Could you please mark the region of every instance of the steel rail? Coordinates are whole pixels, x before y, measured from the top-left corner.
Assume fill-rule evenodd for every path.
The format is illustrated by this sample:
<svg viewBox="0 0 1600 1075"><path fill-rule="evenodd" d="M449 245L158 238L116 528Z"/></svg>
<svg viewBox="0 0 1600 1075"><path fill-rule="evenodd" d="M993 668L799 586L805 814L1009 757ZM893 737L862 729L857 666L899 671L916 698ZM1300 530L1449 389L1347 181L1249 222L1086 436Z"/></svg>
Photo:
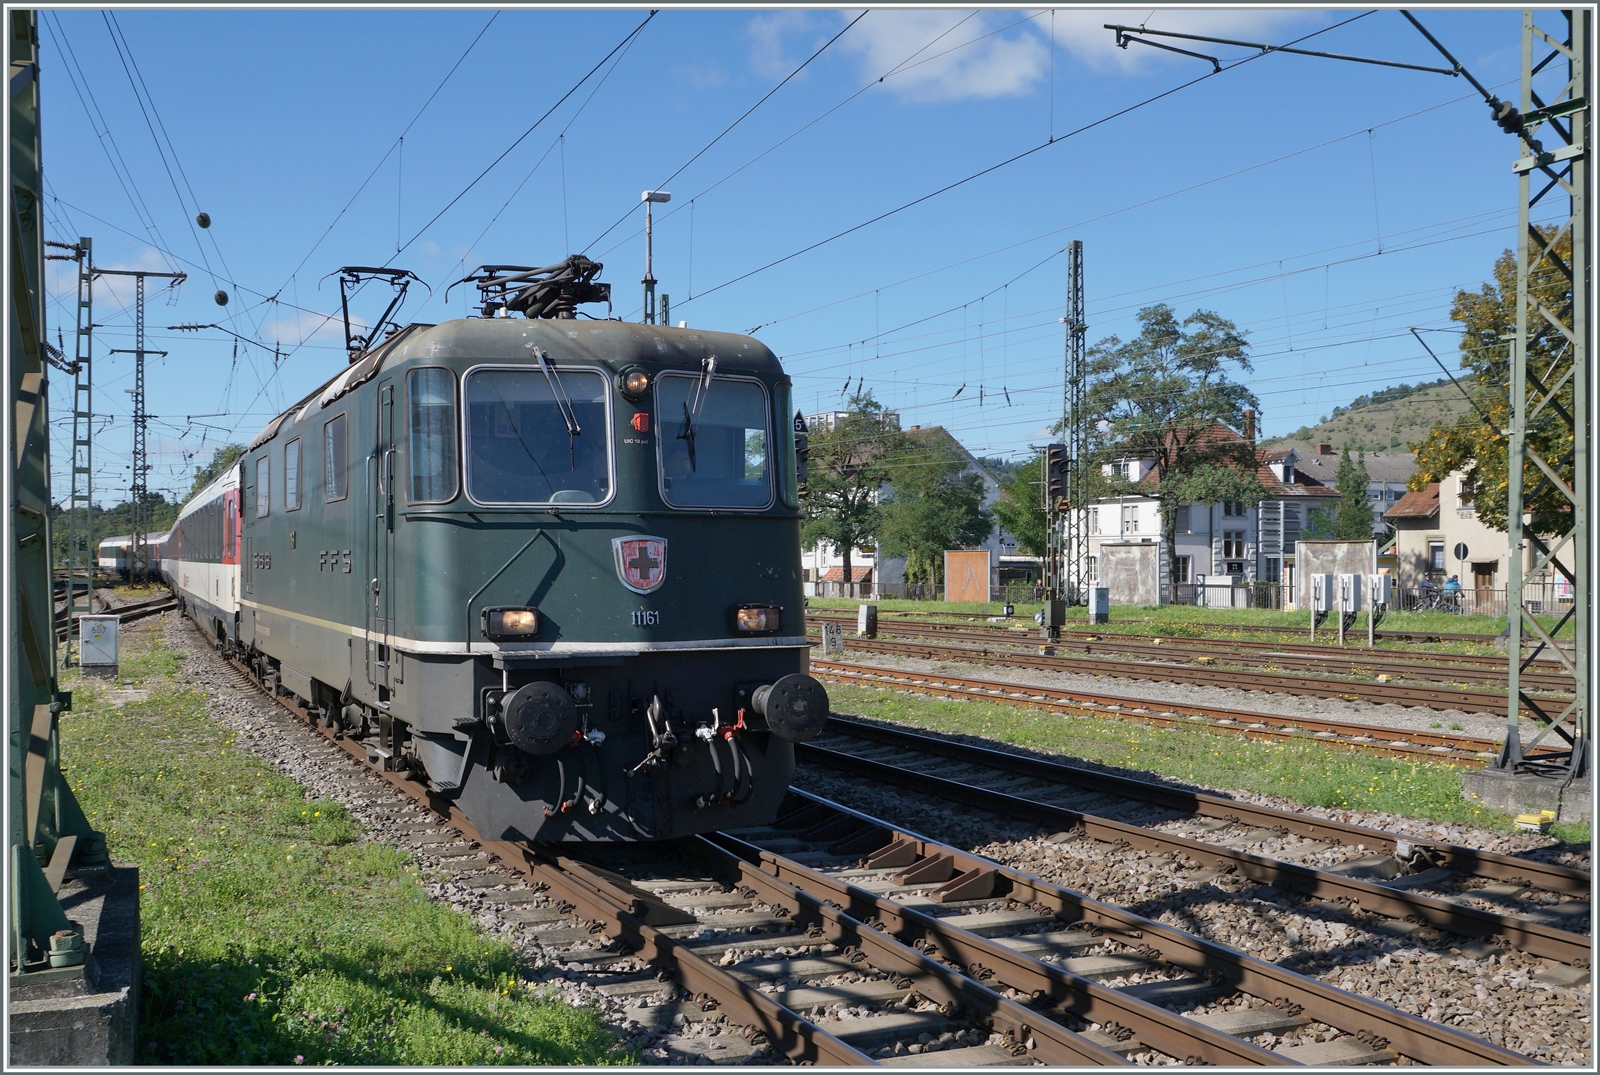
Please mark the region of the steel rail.
<svg viewBox="0 0 1600 1075"><path fill-rule="evenodd" d="M1296 1061L1061 968L1050 965L921 912L843 882L724 832L703 838L743 866L740 882L756 885L758 877L775 882L807 902L814 913L853 923L878 923L875 929L850 935L849 941L878 932L902 946L928 945L948 961L977 975L990 970L1000 984L1029 996L1032 1009L1006 999L967 975L960 975L964 1000L981 989L983 1002L993 1004L997 1030L1006 1019L1004 1031L1020 1042L1032 1037L1051 1041L1066 1034L1081 1042L1080 1036L1049 1020L1048 1008L1104 1024L1113 1023L1133 1029L1142 1043L1188 1064L1275 1066L1300 1066ZM1078 1063L1058 1046L1033 1050L1033 1057L1051 1065ZM952 976L948 969L916 951L924 961ZM885 969L885 960L874 951L872 964Z"/></svg>
<svg viewBox="0 0 1600 1075"><path fill-rule="evenodd" d="M1185 703L1172 703L936 673L812 659L811 674L828 680L892 687L943 698L980 701L1117 720L1166 728L1197 727L1261 740L1306 742L1416 760L1424 760L1473 767L1494 759L1500 746L1497 741L1465 736L1284 716Z"/></svg>
<svg viewBox="0 0 1600 1075"><path fill-rule="evenodd" d="M1473 876L1511 882L1567 895L1588 897L1592 890L1591 874L1587 871L1421 838L1254 804L1214 794L1102 772L1070 764L833 715L824 734L845 734L928 754L984 765L1004 772L1060 782L1064 787L1094 791L1181 810L1199 817L1230 820L1266 829L1286 830L1299 836L1361 846L1393 855L1402 841L1425 851L1434 864Z"/></svg>
<svg viewBox="0 0 1600 1075"><path fill-rule="evenodd" d="M883 846L899 841L922 859L948 855L956 874L993 873L997 892L1014 902L1036 905L1068 924L1083 923L1139 945L1140 951L1194 974L1214 972L1239 992L1283 1006L1295 1005L1304 1015L1381 1047L1386 1046L1421 1063L1440 1066L1544 1066L1541 1062L1440 1023L1434 1023L1143 916L1089 897L803 790L791 788L790 795L805 808L779 820L797 828L809 811L814 823L828 817L854 820L857 833L879 830Z"/></svg>
<svg viewBox="0 0 1600 1075"><path fill-rule="evenodd" d="M868 652L955 662L979 663L1129 679L1157 679L1170 682L1308 696L1497 714L1506 711L1505 695L1439 686L1414 686L1298 675L1203 668L1192 665L1095 658L1050 656L974 649L934 643L861 638L851 638L850 647Z"/></svg>
<svg viewBox="0 0 1600 1075"><path fill-rule="evenodd" d="M1263 856L1236 849L1157 832L1107 818L807 744L797 744L797 757L861 776L937 794L954 801L1065 830L1078 830L1095 839L1166 853L1177 852L1198 863L1214 862L1218 867L1272 887L1322 899L1347 900L1366 911L1400 919L1412 919L1459 935L1492 938L1529 954L1577 966L1588 966L1591 952L1590 937L1544 925Z"/></svg>
<svg viewBox="0 0 1600 1075"><path fill-rule="evenodd" d="M1375 631L1375 638L1392 640L1452 642L1458 641L1486 645L1493 645L1497 636L1474 632L1447 632L1424 629L1409 629L1390 627ZM1269 634L1293 636L1301 632L1301 627L1276 626L1257 624L1213 624L1200 626L1212 626L1219 630L1256 634ZM924 624L935 624L952 622L928 619L929 613L905 610L879 610L880 624L888 617L894 617L896 621ZM1104 634L1106 631L1071 629L1072 634ZM854 619L847 619L843 622L856 623Z"/></svg>
<svg viewBox="0 0 1600 1075"><path fill-rule="evenodd" d="M1355 651L1320 644L1263 642L1249 640L1194 638L1173 635L1135 636L1114 633L1064 632L1061 641L1046 641L1010 630L968 626L892 622L880 625L880 632L902 637L928 637L987 646L996 644L1064 652L1131 654L1143 659L1160 660L1201 657L1238 663L1262 655L1279 667L1352 675L1379 674L1449 683L1498 684L1506 675L1506 660L1499 657L1419 652ZM1571 691L1572 674L1558 666L1550 670L1526 673L1541 690ZM830 617L808 617L808 622L849 622Z"/></svg>
<svg viewBox="0 0 1600 1075"><path fill-rule="evenodd" d="M580 869L532 846L484 838L456 805L417 783L406 774L383 770L368 760L364 746L313 720L310 711L263 687L244 663L225 657L226 663L257 689L307 723L317 733L355 758L364 768L426 808L496 858L577 907L585 917L601 922L607 934L676 976L684 988L712 995L734 1020L765 1033L774 1049L798 1062L839 1066L874 1065L874 1060L700 956L689 947L648 924L653 902L634 893L616 891L591 869Z"/></svg>
<svg viewBox="0 0 1600 1075"><path fill-rule="evenodd" d="M981 1012L992 1020L992 1029L1022 1043L1034 1038L1036 1045L1029 1055L1051 1066L1094 1064L1128 1066L1130 1061L990 988L972 976L939 963L873 921L889 921L873 914L862 915L857 904L839 902L835 888L801 883L809 879L765 869L759 859L740 852L761 852L730 835L719 833L694 838L715 863L737 875L737 883L756 889L768 902L796 908L796 922L818 922L825 937L842 949L858 949L872 967L913 979L917 992L931 999ZM1233 1063L1284 1063L1266 1051L1231 1038L1232 1048L1217 1039L1217 1031L1188 1034L1189 1046L1204 1042L1199 1052L1184 1055L1217 1056ZM1170 1015L1152 1005L1142 1006Z"/></svg>
<svg viewBox="0 0 1600 1075"><path fill-rule="evenodd" d="M171 597L160 599L160 603L154 602L143 602L137 605L117 606L95 615L116 615L120 623L129 623L151 616L160 614L177 608L176 602ZM58 616L55 628L58 641L66 637L69 632L69 622Z"/></svg>

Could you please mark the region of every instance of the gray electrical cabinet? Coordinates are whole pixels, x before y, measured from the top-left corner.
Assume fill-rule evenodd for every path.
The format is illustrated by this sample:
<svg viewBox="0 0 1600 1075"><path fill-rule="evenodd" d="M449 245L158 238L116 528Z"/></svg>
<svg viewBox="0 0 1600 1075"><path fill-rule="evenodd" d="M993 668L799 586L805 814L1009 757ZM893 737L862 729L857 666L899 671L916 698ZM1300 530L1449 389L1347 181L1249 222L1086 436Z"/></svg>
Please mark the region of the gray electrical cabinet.
<svg viewBox="0 0 1600 1075"><path fill-rule="evenodd" d="M80 664L87 671L115 672L118 662L118 642L120 619L114 615L85 615L79 619L80 641Z"/></svg>

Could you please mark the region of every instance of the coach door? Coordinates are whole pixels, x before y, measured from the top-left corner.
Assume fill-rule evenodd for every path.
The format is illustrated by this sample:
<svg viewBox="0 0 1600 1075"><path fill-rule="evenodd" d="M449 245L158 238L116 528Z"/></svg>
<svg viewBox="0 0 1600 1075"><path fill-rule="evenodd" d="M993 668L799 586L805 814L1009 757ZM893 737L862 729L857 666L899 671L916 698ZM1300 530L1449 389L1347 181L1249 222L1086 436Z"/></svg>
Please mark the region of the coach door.
<svg viewBox="0 0 1600 1075"><path fill-rule="evenodd" d="M395 602L393 563L393 546L396 511L395 496L396 470L394 428L394 381L386 380L378 385L375 450L369 458L371 500L367 627L368 680L377 687L379 703L386 706L391 688L391 672L394 660L391 648Z"/></svg>

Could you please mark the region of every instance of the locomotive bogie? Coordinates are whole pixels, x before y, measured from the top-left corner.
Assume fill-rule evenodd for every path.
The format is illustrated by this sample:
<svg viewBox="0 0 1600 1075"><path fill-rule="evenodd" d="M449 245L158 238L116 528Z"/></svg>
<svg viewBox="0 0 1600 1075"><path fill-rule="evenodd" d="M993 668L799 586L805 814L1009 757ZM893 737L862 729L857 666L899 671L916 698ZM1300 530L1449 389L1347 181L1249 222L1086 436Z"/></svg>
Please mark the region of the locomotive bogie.
<svg viewBox="0 0 1600 1075"><path fill-rule="evenodd" d="M216 624L274 687L292 694L328 724L367 738L369 754L453 797L486 836L553 840L647 840L771 820L794 768L793 744L816 732L827 697L808 675L799 569L799 519L788 380L767 348L745 337L620 323L488 318L406 328L266 427L211 499L231 494L235 563L189 563L182 524L169 576L199 623Z"/></svg>

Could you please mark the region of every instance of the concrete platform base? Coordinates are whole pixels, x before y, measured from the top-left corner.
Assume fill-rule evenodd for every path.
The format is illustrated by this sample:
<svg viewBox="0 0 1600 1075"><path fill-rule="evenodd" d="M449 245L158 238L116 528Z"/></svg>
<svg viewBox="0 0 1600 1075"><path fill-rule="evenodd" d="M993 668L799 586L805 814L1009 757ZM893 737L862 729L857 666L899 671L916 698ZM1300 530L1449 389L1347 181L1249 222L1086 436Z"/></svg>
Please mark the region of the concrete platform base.
<svg viewBox="0 0 1600 1075"><path fill-rule="evenodd" d="M1492 768L1461 774L1463 796L1496 811L1512 815L1550 810L1556 812L1556 820L1563 822L1580 822L1590 819L1593 808L1593 781L1587 778L1568 785L1562 779L1504 772Z"/></svg>
<svg viewBox="0 0 1600 1075"><path fill-rule="evenodd" d="M11 977L7 1066L89 1066L128 1065L134 1063L139 1014L141 978L139 884L137 868L114 868L99 883L69 882L60 889L59 900L69 919L83 925L89 952L86 966Z"/></svg>

